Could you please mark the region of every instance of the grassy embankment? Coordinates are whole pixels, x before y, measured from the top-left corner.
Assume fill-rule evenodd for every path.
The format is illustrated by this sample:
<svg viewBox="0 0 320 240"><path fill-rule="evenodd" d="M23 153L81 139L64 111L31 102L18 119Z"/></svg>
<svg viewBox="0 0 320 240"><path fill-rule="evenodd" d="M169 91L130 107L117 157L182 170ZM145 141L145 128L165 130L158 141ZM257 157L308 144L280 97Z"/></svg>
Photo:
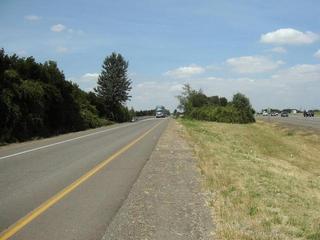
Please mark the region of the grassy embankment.
<svg viewBox="0 0 320 240"><path fill-rule="evenodd" d="M214 198L210 203L213 208L214 219L216 226L217 239L313 239L320 239L320 135L318 135L281 128L277 126L262 122L247 125L218 123L184 120L180 121L187 129L187 138L192 142L199 160L199 166L205 178L205 187L214 193Z"/></svg>

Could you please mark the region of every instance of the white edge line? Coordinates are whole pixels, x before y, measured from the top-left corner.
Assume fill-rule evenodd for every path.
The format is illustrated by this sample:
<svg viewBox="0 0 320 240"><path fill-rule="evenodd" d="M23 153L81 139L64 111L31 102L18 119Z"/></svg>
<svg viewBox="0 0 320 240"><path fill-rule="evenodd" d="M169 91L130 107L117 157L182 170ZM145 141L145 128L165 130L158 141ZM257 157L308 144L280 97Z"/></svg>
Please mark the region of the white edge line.
<svg viewBox="0 0 320 240"><path fill-rule="evenodd" d="M123 126L120 126L106 129L101 131L88 134L80 136L75 138L69 139L62 141L50 144L35 148L27 150L12 154L6 156L0 157L0 160L7 158L13 157L19 155L20 155L31 152L47 148L57 145L69 142L80 139L90 136L106 132L130 126L135 125L141 122L149 120L154 118L143 119L133 124L127 124Z"/></svg>

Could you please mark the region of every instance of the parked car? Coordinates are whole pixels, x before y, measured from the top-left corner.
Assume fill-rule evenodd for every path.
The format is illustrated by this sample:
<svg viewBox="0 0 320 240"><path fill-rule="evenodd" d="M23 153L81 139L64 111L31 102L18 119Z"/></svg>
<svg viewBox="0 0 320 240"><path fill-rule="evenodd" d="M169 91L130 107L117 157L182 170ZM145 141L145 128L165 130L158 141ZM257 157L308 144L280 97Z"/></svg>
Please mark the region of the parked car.
<svg viewBox="0 0 320 240"><path fill-rule="evenodd" d="M281 117L288 117L288 115L289 117L288 112L285 112L285 111L281 113Z"/></svg>
<svg viewBox="0 0 320 240"><path fill-rule="evenodd" d="M264 116L268 116L268 112L265 111L261 114Z"/></svg>
<svg viewBox="0 0 320 240"><path fill-rule="evenodd" d="M271 116L278 116L278 112L273 112L272 111Z"/></svg>

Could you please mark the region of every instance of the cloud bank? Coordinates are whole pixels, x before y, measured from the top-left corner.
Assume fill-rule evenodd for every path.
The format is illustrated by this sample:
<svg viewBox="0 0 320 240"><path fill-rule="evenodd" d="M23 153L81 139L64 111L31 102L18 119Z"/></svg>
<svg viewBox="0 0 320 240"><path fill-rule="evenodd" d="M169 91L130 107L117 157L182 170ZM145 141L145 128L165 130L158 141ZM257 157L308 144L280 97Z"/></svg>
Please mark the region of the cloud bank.
<svg viewBox="0 0 320 240"><path fill-rule="evenodd" d="M292 28L283 28L275 31L266 33L267 34L262 34L260 40L262 43L271 44L278 44L285 45L283 44L291 45L310 44L315 42L319 39L319 35L314 33L310 31L302 32Z"/></svg>

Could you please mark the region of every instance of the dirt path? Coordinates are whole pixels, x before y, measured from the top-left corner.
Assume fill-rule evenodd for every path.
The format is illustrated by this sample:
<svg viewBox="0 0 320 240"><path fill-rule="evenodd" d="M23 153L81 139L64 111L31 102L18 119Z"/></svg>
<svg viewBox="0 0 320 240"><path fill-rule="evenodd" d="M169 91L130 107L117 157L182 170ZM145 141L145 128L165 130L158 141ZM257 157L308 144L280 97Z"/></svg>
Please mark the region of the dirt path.
<svg viewBox="0 0 320 240"><path fill-rule="evenodd" d="M195 239L212 239L214 227L212 223L211 211L206 202L206 195L202 192L200 174L191 150L185 140L180 137L179 132L180 127L174 120L170 120L168 127L160 139L156 147L149 160L143 169L137 181L134 185L128 197L108 227L103 239L157 239L161 240L180 239L188 240Z"/></svg>

